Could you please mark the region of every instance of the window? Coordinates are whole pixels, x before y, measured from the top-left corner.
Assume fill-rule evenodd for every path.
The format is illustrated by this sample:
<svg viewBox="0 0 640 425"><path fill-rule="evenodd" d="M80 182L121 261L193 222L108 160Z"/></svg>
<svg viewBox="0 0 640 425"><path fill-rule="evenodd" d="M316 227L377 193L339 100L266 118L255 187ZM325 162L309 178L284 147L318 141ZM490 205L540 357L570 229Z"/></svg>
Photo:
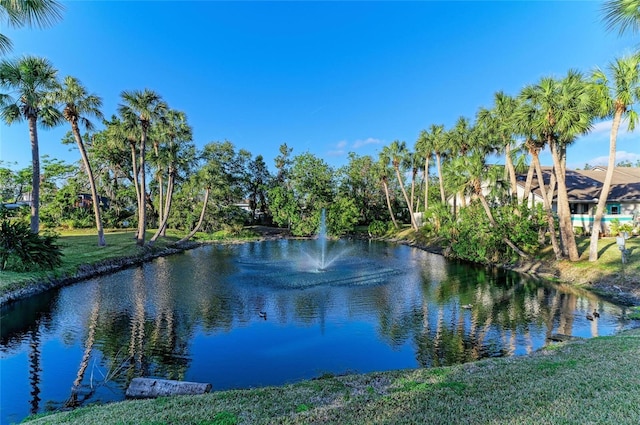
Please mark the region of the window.
<svg viewBox="0 0 640 425"><path fill-rule="evenodd" d="M614 215L619 215L620 213L620 205L618 204L613 204L608 206L609 214Z"/></svg>

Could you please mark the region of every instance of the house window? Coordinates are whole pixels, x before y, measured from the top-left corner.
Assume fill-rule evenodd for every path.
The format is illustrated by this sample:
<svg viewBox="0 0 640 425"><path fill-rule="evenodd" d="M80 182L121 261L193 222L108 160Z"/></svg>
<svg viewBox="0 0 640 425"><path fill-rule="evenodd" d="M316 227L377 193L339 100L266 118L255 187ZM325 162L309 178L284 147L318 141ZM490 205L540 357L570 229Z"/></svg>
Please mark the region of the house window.
<svg viewBox="0 0 640 425"><path fill-rule="evenodd" d="M620 213L620 204L610 204L612 205L608 205L608 213L611 215L619 215Z"/></svg>

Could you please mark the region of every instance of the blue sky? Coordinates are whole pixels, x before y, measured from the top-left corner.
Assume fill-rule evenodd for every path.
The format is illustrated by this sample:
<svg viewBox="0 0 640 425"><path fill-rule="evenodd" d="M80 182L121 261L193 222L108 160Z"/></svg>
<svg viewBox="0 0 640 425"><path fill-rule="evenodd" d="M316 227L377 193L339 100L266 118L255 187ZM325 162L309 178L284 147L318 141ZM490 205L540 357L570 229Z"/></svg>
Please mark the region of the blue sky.
<svg viewBox="0 0 640 425"><path fill-rule="evenodd" d="M198 148L209 142L228 140L256 155L262 154L271 170L280 145L286 142L298 154L309 151L336 167L346 163L347 152L377 155L384 145L398 139L412 147L421 130L437 123L450 128L460 115L473 118L480 107L491 107L494 93L500 90L512 95L545 76L563 77L571 67L586 72L632 51L640 39L606 31L600 14L601 1L302 2L133 1L68 1L62 22L48 29L1 29L15 43L11 57L29 54L47 57L63 76L74 75L92 92L102 97L105 117L115 114L122 90L150 88L162 95L171 108L184 111L194 129L194 140ZM599 123L591 134L578 140L568 151L568 165L572 167L605 162L608 151L608 124ZM31 154L26 123L9 126L0 123L0 161L19 163L11 168L29 167ZM59 142L68 127L39 131L41 154L71 162L80 158L78 152ZM640 160L640 145L637 133L619 135L619 159ZM543 162L550 164L549 155L542 155Z"/></svg>

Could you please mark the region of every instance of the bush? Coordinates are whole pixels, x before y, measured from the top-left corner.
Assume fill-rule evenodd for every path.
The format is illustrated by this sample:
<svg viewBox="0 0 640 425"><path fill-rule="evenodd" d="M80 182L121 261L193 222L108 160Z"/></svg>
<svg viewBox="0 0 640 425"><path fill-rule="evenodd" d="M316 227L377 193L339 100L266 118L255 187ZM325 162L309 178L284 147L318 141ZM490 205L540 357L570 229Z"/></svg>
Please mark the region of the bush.
<svg viewBox="0 0 640 425"><path fill-rule="evenodd" d="M381 237L388 233L394 226L392 222L386 222L375 220L369 224L368 229L368 233L372 236Z"/></svg>
<svg viewBox="0 0 640 425"><path fill-rule="evenodd" d="M633 230L633 226L631 223L627 223L621 224L619 219L616 218L611 220L610 231L612 236L617 236L623 232L628 232L626 233L631 234Z"/></svg>
<svg viewBox="0 0 640 425"><path fill-rule="evenodd" d="M53 269L61 264L62 253L60 248L56 243L57 236L49 234L41 235L31 233L29 225L25 223L16 221L3 220L0 224L0 270L27 271L36 270L40 268L47 269Z"/></svg>

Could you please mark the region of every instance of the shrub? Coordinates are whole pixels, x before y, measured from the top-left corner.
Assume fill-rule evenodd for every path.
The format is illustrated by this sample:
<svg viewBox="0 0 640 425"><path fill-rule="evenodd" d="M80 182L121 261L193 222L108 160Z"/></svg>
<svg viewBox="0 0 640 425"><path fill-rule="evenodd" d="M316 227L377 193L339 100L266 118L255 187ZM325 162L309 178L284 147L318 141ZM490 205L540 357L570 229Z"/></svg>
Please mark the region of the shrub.
<svg viewBox="0 0 640 425"><path fill-rule="evenodd" d="M60 247L56 243L57 236L49 234L42 235L31 233L29 224L17 221L2 220L0 223L0 270L28 271L40 268L51 269L60 265L62 254Z"/></svg>

